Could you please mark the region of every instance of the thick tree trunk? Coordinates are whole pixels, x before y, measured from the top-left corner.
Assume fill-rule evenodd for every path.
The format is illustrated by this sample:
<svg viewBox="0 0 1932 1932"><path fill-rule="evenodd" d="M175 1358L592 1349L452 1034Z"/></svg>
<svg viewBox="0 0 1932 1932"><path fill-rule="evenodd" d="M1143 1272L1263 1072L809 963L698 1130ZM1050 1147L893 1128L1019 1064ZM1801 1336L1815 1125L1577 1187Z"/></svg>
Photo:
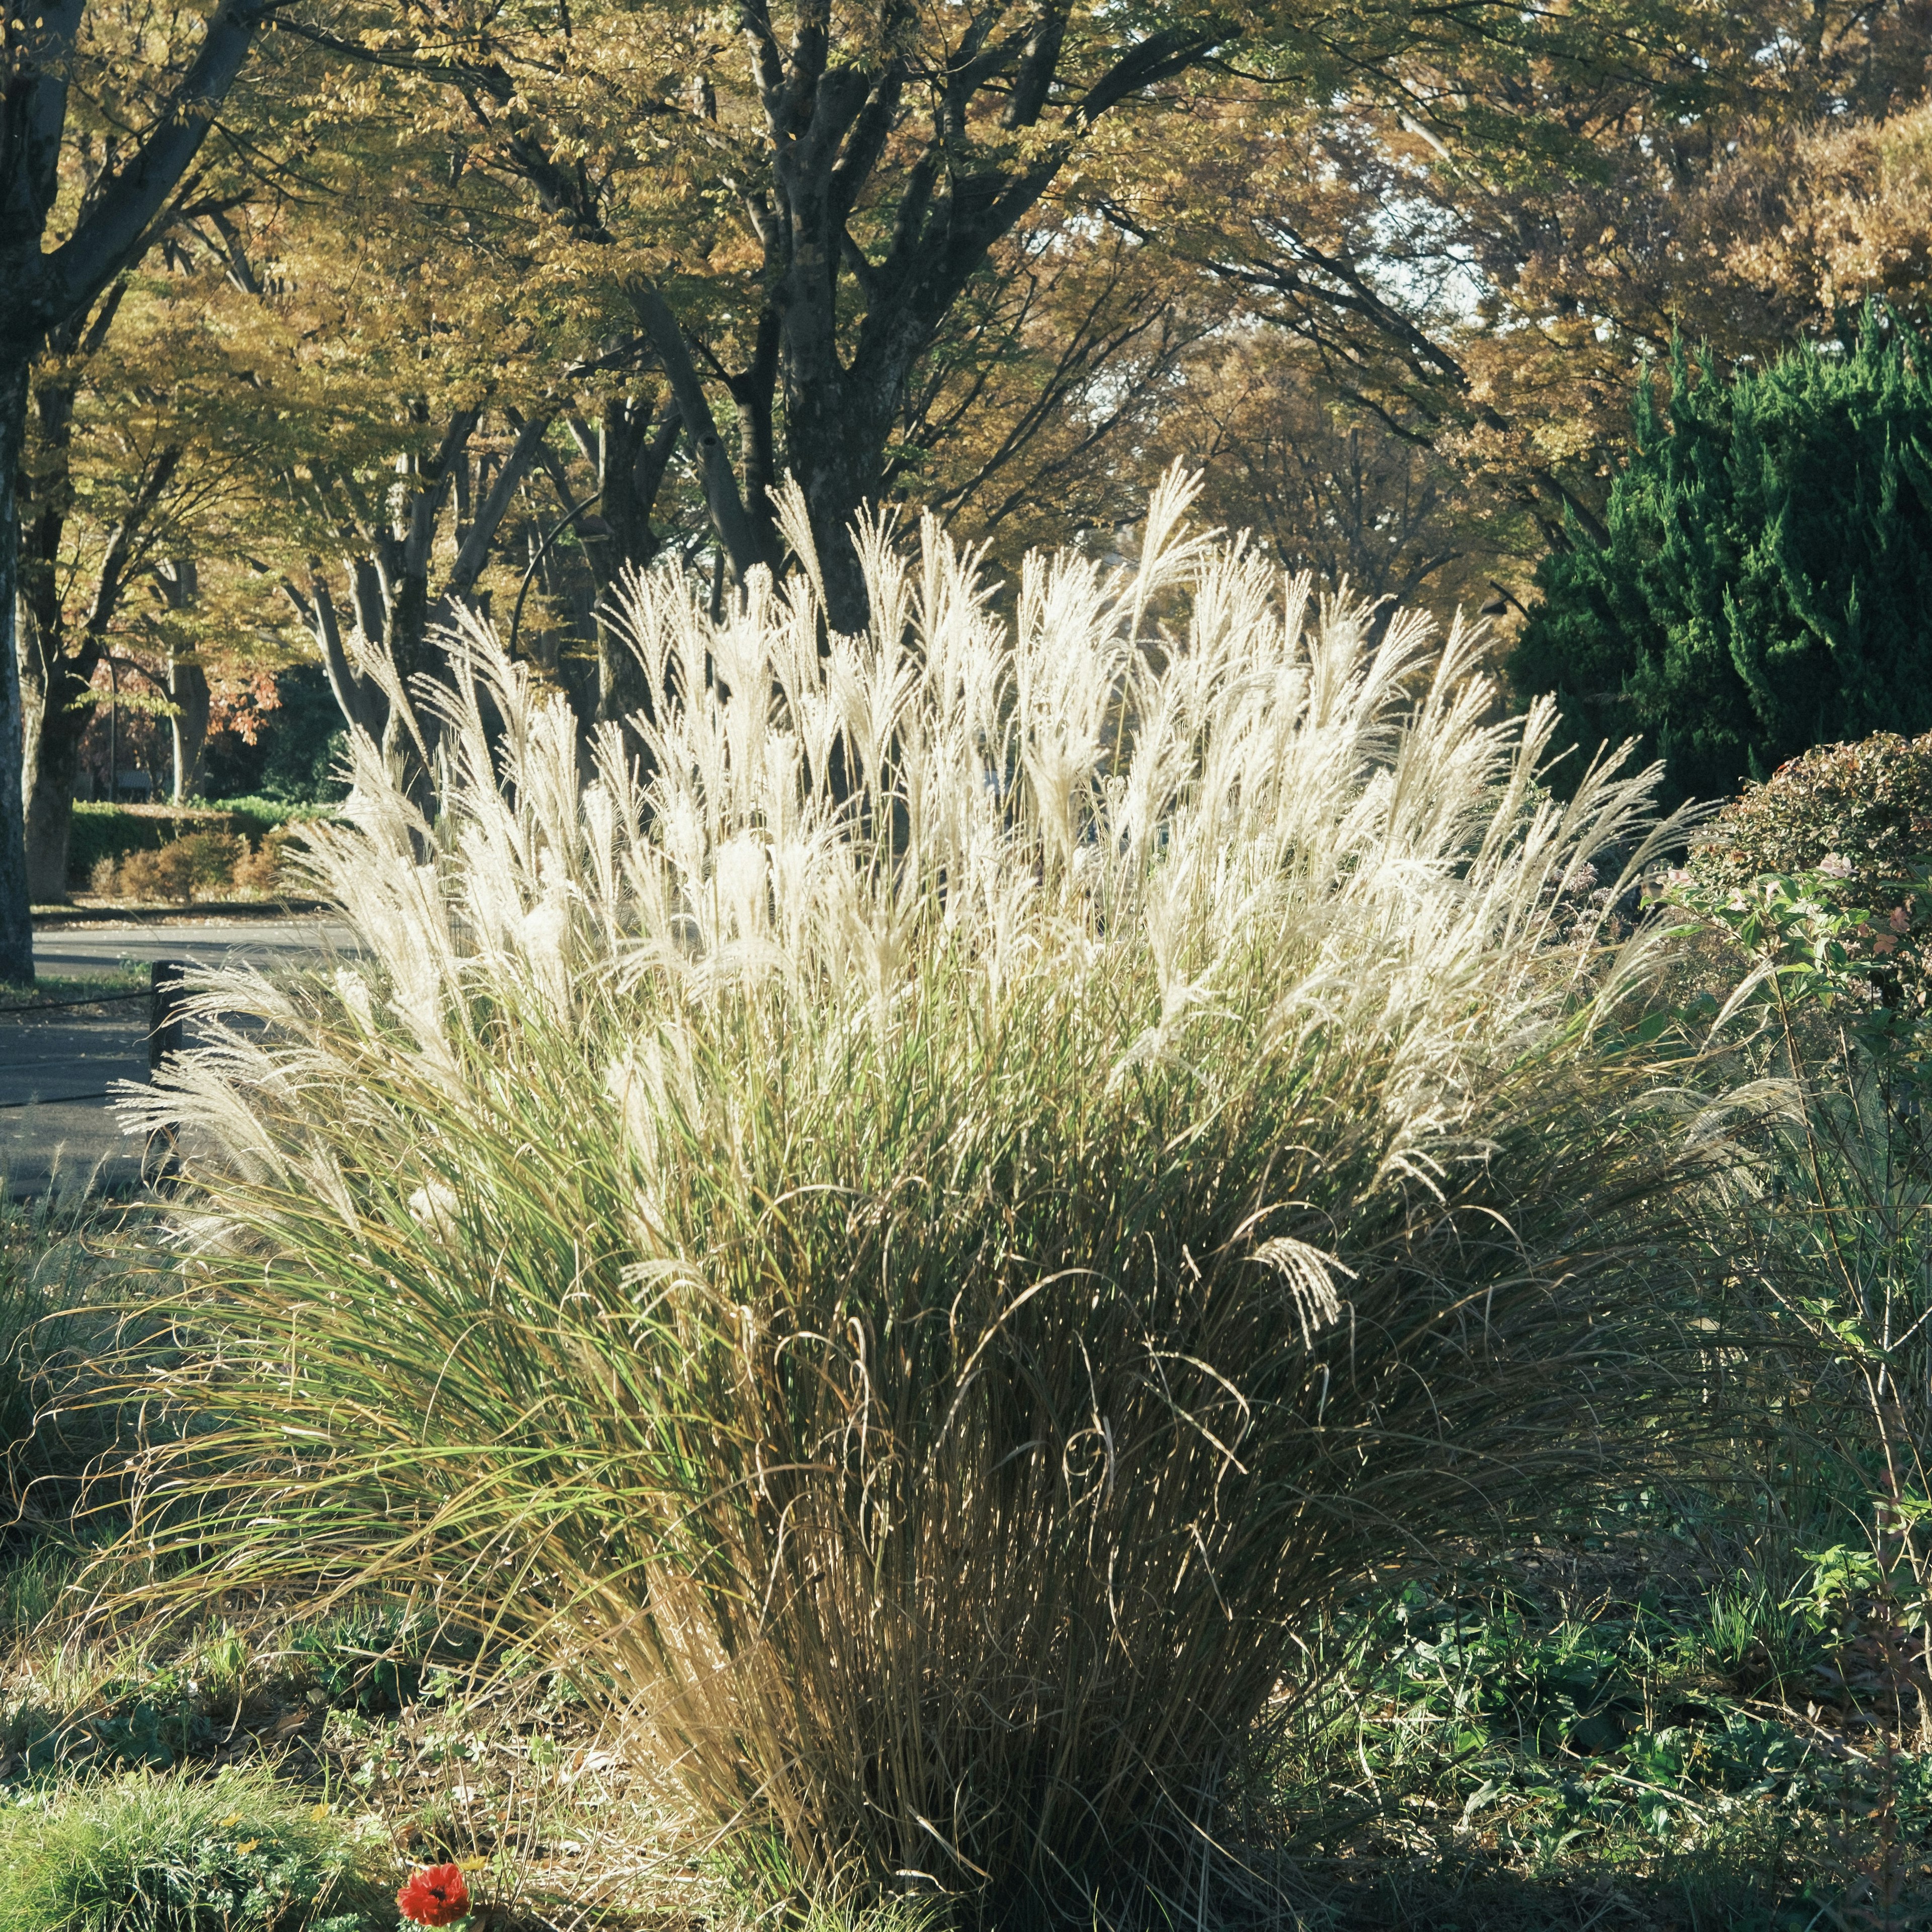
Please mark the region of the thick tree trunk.
<svg viewBox="0 0 1932 1932"><path fill-rule="evenodd" d="M876 502L890 417L882 419L872 382L861 376L847 378L832 353L824 358L830 366L810 366L820 358L787 356L787 410L793 470L803 492L824 580L827 623L835 632L860 632L868 621L868 598L851 530L854 520Z"/></svg>
<svg viewBox="0 0 1932 1932"><path fill-rule="evenodd" d="M171 658L169 668L170 694L175 708L172 722L174 802L183 805L199 794L211 710L210 691L206 674L199 663Z"/></svg>
<svg viewBox="0 0 1932 1932"><path fill-rule="evenodd" d="M469 440L481 418L481 410L460 410L452 416L437 452L411 478L417 485L394 520L389 539L377 552L385 602L384 629L380 640L388 651L406 693L416 676L440 668L428 640L434 608L429 588L429 577L438 523L452 490L454 470L466 460Z"/></svg>
<svg viewBox="0 0 1932 1932"><path fill-rule="evenodd" d="M879 464L871 452L820 446L805 454L796 469L805 495L825 586L826 623L834 632L862 632L869 620L869 599L852 532L853 520L874 503Z"/></svg>
<svg viewBox="0 0 1932 1932"><path fill-rule="evenodd" d="M29 364L25 356L0 363L0 980L30 984L34 976L25 824L24 758L26 746L17 631L19 540L16 491L27 420Z"/></svg>
<svg viewBox="0 0 1932 1932"><path fill-rule="evenodd" d="M67 895L74 790L80 767L80 746L92 714L88 708L72 709L70 678L64 662L45 712L34 784L26 813L26 845L30 895L34 903L49 904L62 900Z"/></svg>
<svg viewBox="0 0 1932 1932"><path fill-rule="evenodd" d="M76 651L61 652L48 664L37 755L26 809L26 838L29 889L34 902L52 903L66 896L75 786L80 769L81 743L94 715L88 698L103 645L100 635L88 634ZM118 775L110 774L110 786L118 781Z"/></svg>
<svg viewBox="0 0 1932 1932"><path fill-rule="evenodd" d="M22 740L20 766L21 794L22 799L30 798L38 774L40 738L45 715L45 683L38 672L38 662L31 641L23 635L16 653L19 668Z"/></svg>
<svg viewBox="0 0 1932 1932"><path fill-rule="evenodd" d="M140 500L111 537L83 628L74 649L52 650L59 638L43 632L41 656L45 693L32 786L28 796L26 836L30 892L37 901L52 902L66 896L75 784L80 767L80 744L92 717L88 695L138 546L138 530L173 472L181 452L164 452L142 483Z"/></svg>

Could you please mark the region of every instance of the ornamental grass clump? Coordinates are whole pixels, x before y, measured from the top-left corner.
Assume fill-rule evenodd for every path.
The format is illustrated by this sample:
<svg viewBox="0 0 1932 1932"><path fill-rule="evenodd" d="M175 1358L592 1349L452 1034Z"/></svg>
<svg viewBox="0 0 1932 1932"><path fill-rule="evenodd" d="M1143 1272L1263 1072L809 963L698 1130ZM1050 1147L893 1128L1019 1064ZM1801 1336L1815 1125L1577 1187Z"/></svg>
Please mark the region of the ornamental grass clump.
<svg viewBox="0 0 1932 1932"><path fill-rule="evenodd" d="M1240 1863L1228 1820L1304 1625L1353 1580L1552 1502L1666 1398L1675 1370L1675 1203L1713 1143L1635 1018L1670 955L1654 928L1609 946L1565 884L1608 847L1647 862L1651 775L1595 772L1564 805L1534 784L1552 714L1498 724L1478 638L1398 615L1372 648L1368 608L1311 600L1244 546L1181 536L1186 488L1156 495L1138 569L1030 558L1009 632L972 566L929 525L914 562L866 534L872 632L828 640L800 506L786 508L800 567L711 622L704 586L667 572L636 580L622 609L649 697L633 730L598 728L584 782L572 714L476 626L463 633L456 683L422 696L434 819L360 742L350 826L310 833L312 881L355 926L361 955L304 987L228 976L205 998L216 1040L181 1059L146 1116L183 1118L200 1209L161 1305L182 1354L144 1385L178 1429L148 1471L150 1546L208 1588L308 1581L417 1592L446 1615L535 1647L598 1697L740 1868L818 1897L944 1888L1009 1921L1207 1898Z"/></svg>
<svg viewBox="0 0 1932 1932"><path fill-rule="evenodd" d="M142 1772L27 1797L0 1808L0 1932L367 1932L385 1923L383 1891L366 1874L374 1848L323 1802L296 1797L261 1769L226 1766L202 1780Z"/></svg>

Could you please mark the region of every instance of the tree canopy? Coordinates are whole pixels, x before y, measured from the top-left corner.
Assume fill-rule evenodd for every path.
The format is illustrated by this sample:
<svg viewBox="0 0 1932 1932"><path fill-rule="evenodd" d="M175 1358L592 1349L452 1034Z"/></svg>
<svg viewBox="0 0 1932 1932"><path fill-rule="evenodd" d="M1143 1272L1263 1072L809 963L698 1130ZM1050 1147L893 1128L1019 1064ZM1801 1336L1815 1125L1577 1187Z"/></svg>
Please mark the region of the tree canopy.
<svg viewBox="0 0 1932 1932"><path fill-rule="evenodd" d="M0 402L0 566L17 530L18 721L0 720L0 897L20 969L26 892L59 892L83 734L107 666L138 667L175 718L188 777L207 696L298 658L325 676L340 715L403 757L422 734L406 680L438 672L438 630L462 605L493 614L585 723L625 717L640 700L627 657L598 613L622 574L667 557L707 572L717 598L754 567L784 568L771 494L788 475L804 489L836 626L866 616L846 531L855 514L886 506L931 513L1005 564L1040 541L1114 547L1153 478L1174 459L1209 468L1204 504L1322 582L1518 620L1545 552L1603 544L1631 370L1682 328L1721 366L1762 367L1874 288L1916 316L1932 250L1927 93L1932 2L1650 0L1207 6L1195 0L760 1L724 10L668 0L564 0L509 11L473 1L194 0L160 17L112 0L69 0L38 26L1 22Z"/></svg>

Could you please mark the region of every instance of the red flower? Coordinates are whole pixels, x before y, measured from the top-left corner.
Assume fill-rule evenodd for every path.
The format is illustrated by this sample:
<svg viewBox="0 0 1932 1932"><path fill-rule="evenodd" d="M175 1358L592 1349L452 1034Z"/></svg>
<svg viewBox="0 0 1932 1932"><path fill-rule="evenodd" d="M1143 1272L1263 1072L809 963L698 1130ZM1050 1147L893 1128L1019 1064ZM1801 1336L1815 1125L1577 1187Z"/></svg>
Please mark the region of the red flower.
<svg viewBox="0 0 1932 1932"><path fill-rule="evenodd" d="M425 1868L413 1874L397 1894L397 1903L404 1918L428 1928L451 1925L466 1916L471 1906L464 1875L457 1865L451 1864Z"/></svg>

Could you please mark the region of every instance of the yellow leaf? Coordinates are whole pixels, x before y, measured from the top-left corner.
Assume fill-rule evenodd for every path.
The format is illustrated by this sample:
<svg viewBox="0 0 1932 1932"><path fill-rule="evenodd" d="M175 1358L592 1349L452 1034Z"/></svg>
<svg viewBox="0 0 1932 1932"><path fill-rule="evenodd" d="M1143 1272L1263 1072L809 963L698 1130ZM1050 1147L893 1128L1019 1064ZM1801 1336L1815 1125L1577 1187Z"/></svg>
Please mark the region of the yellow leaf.
<svg viewBox="0 0 1932 1932"><path fill-rule="evenodd" d="M260 1843L260 1840L250 1839L238 1844L234 1849L237 1856L245 1856L256 1849Z"/></svg>
<svg viewBox="0 0 1932 1932"><path fill-rule="evenodd" d="M328 1802L322 1802L312 1807L310 1814L312 1819L319 1821L326 1819L330 1815L332 1808Z"/></svg>

